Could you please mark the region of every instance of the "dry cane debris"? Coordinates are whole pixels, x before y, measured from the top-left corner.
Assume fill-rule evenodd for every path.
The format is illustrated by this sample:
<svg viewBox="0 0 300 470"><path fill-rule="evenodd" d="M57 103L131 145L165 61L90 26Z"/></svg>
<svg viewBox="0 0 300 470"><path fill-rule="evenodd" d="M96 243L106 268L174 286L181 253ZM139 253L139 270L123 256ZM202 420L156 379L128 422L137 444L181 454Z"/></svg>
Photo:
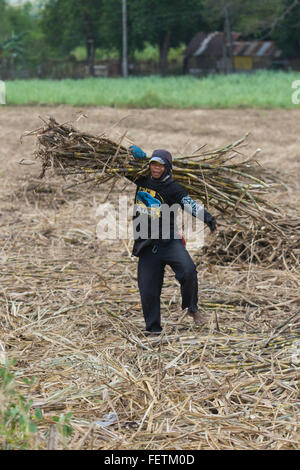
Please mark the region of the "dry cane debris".
<svg viewBox="0 0 300 470"><path fill-rule="evenodd" d="M219 236L202 250L201 254L205 254L206 258L212 263L222 265L239 262L252 263L280 269L286 266L290 266L299 271L300 267L300 219L286 218L288 219L279 219L276 223L277 228L281 230L280 234L277 229L273 229L266 225L257 227L251 230L233 229L222 230Z"/></svg>

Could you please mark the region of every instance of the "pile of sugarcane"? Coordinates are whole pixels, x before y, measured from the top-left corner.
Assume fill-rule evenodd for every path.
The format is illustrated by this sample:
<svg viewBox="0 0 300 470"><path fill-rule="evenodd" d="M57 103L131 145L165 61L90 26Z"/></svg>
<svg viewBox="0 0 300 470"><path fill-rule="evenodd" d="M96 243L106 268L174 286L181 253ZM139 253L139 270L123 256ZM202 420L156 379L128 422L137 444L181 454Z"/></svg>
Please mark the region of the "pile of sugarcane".
<svg viewBox="0 0 300 470"><path fill-rule="evenodd" d="M190 156L175 157L173 163L173 177L187 190L190 195L204 204L210 209L215 209L224 216L229 215L231 220L239 223L242 217L248 217L268 223L279 216L279 211L268 202L265 197L271 185L266 170L261 167L256 160L257 152L250 157L243 156L239 148L246 141L246 136L238 141L223 148L210 151L204 151L203 147L196 153ZM41 178L50 167L58 174L66 176L71 175L83 175L84 181L102 184L117 177L125 177L129 175L134 179L147 173L149 160L138 160L133 158L129 149L122 145L123 138L118 144L104 136L95 136L81 132L69 124L58 124L54 118L49 118L43 127L25 135L36 135L38 140L36 155L42 162Z"/></svg>
<svg viewBox="0 0 300 470"><path fill-rule="evenodd" d="M243 230L234 228L220 231L217 237L210 241L210 245L203 247L202 254L205 254L207 259L214 264L224 265L237 262L243 262L264 265L275 268L283 268L287 266L293 266L300 269L300 219L294 219L282 219L278 220L275 230L267 226L257 226L253 229Z"/></svg>

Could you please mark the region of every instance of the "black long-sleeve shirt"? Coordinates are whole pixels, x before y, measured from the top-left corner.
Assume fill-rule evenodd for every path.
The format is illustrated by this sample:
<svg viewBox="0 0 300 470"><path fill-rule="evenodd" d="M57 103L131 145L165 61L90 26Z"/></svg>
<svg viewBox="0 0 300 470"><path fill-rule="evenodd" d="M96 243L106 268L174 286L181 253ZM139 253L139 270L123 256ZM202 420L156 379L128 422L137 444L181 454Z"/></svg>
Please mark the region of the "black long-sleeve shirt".
<svg viewBox="0 0 300 470"><path fill-rule="evenodd" d="M204 208L192 199L184 188L169 175L161 179L155 179L150 175L141 177L134 181L130 176L129 179L137 185L135 199L133 220L134 232L134 239L172 239L180 237L176 224L176 220L177 212L179 207L187 211L194 216L206 222L210 215Z"/></svg>

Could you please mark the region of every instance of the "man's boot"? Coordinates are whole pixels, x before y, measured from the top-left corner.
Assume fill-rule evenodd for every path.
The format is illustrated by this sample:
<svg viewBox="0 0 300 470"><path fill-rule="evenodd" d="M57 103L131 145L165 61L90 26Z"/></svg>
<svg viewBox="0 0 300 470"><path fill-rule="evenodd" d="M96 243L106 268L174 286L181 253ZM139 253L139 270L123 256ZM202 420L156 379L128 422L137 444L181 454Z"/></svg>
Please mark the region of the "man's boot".
<svg viewBox="0 0 300 470"><path fill-rule="evenodd" d="M200 326L202 326L208 322L208 318L207 315L204 314L198 311L193 313L192 312L188 312L189 315L193 317L195 325Z"/></svg>

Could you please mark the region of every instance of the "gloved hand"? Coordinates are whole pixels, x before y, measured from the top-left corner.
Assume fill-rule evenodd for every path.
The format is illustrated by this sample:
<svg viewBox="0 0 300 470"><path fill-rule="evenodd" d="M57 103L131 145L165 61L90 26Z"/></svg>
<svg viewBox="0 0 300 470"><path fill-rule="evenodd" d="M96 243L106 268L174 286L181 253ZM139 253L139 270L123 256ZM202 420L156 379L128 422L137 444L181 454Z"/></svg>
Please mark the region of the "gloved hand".
<svg viewBox="0 0 300 470"><path fill-rule="evenodd" d="M129 148L134 158L141 159L143 159L147 157L146 153L139 147L137 146L130 146Z"/></svg>
<svg viewBox="0 0 300 470"><path fill-rule="evenodd" d="M204 209L204 221L208 226L212 234L213 233L217 230L217 225L216 220L209 212Z"/></svg>

